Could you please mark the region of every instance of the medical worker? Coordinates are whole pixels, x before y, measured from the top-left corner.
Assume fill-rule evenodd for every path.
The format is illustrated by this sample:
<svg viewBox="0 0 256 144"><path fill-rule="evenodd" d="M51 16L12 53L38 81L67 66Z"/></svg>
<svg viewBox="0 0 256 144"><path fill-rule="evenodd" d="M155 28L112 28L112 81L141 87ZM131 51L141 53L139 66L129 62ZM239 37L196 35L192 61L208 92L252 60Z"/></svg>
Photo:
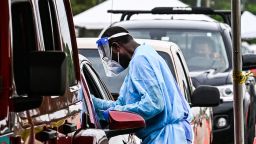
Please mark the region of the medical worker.
<svg viewBox="0 0 256 144"><path fill-rule="evenodd" d="M192 142L193 135L191 126L189 122L191 118L190 108L184 97L181 93L171 72L164 59L151 47L145 44L138 44L125 28L115 26L107 29L103 34L101 38L97 41L99 53L107 76L113 76L117 75L128 67L129 71L121 87L118 99L115 101L111 101L103 100L93 97L93 101L96 111L104 111L103 115L107 121L108 119L108 114L110 110L125 111L136 113L142 116L146 122L146 127L138 131L136 134L141 139L143 144L187 144Z"/></svg>

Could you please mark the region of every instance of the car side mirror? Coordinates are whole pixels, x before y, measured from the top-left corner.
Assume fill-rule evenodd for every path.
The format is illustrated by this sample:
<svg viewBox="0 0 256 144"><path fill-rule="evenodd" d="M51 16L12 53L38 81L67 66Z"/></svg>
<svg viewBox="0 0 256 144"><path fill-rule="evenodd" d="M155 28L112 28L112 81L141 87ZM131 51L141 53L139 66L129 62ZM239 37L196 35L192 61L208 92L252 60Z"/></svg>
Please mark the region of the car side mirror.
<svg viewBox="0 0 256 144"><path fill-rule="evenodd" d="M218 88L211 86L206 86L202 85L198 87L197 87L193 93L191 97L191 100L192 106L205 107L209 107L218 106L220 102L220 93L218 89Z"/></svg>
<svg viewBox="0 0 256 144"><path fill-rule="evenodd" d="M41 96L46 96L57 95L59 96L64 95L66 87L67 72L66 55L64 52L58 51L38 51L30 53L29 58L29 81L28 94L34 96L32 95Z"/></svg>
<svg viewBox="0 0 256 144"><path fill-rule="evenodd" d="M125 134L133 133L146 126L145 120L139 115L134 113L118 111L110 111L109 114L109 130L106 130L105 132L108 138L118 135Z"/></svg>
<svg viewBox="0 0 256 144"><path fill-rule="evenodd" d="M246 55L242 55L242 70L246 71L245 70L255 69L256 67L256 54L244 54Z"/></svg>

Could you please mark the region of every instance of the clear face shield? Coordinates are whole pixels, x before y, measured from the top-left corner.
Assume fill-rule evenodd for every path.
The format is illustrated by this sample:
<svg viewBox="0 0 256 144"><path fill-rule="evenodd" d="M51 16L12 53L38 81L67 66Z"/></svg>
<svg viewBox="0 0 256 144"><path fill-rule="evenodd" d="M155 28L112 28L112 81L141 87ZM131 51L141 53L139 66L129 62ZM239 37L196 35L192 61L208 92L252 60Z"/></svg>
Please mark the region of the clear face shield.
<svg viewBox="0 0 256 144"><path fill-rule="evenodd" d="M118 37L130 34L128 33L127 33L121 32L123 33L118 33L108 38L107 37L101 38L96 42L98 46L98 49L101 60L103 64L104 69L106 74L106 76L111 77L116 76L121 73L124 69L120 64L119 61L119 53L117 54L118 58L118 62L114 61L112 58L112 48L110 48L109 43L109 39Z"/></svg>

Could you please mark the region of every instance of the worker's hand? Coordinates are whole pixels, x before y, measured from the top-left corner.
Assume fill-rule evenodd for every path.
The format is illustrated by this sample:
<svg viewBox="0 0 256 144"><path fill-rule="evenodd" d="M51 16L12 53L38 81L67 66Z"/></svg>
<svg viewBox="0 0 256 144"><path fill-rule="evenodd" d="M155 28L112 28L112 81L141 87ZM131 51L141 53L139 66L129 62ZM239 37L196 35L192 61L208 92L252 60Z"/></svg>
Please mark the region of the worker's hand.
<svg viewBox="0 0 256 144"><path fill-rule="evenodd" d="M109 121L109 110L105 110L103 113L103 116L106 121Z"/></svg>
<svg viewBox="0 0 256 144"><path fill-rule="evenodd" d="M110 111L114 108L110 108L104 111L103 112L103 116L105 120L109 122L109 111Z"/></svg>

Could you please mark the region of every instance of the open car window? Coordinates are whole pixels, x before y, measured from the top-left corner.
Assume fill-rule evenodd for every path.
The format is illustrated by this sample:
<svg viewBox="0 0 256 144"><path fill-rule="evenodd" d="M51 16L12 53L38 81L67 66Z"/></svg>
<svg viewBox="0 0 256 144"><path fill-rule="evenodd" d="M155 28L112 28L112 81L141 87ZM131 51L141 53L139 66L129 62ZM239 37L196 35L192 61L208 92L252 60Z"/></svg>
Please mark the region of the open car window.
<svg viewBox="0 0 256 144"><path fill-rule="evenodd" d="M93 68L95 68L95 69L99 75L106 85L107 87L111 92L112 93L119 93L119 91L126 75L128 73L128 69L127 69L119 74L119 75L114 78L108 77L105 74L105 73L102 62L101 61L97 49L80 49L79 52L80 53L89 59L92 64ZM172 73L175 79L177 79L175 73L172 60L171 59L168 53L163 52L159 51L157 52L164 58Z"/></svg>
<svg viewBox="0 0 256 144"><path fill-rule="evenodd" d="M100 78L96 72L88 63L84 62L83 63L82 70L88 84L89 90L90 90L90 94L96 97L101 99L112 100L111 96L106 87L100 79Z"/></svg>
<svg viewBox="0 0 256 144"><path fill-rule="evenodd" d="M108 77L106 76L102 63L100 59L99 54L97 50L98 49L80 49L79 53L80 53L89 59L93 67L97 72L100 77L106 85L107 87L111 92L112 93L119 93L119 91L126 75L128 71L127 69L119 74L118 76L113 79L114 78Z"/></svg>

